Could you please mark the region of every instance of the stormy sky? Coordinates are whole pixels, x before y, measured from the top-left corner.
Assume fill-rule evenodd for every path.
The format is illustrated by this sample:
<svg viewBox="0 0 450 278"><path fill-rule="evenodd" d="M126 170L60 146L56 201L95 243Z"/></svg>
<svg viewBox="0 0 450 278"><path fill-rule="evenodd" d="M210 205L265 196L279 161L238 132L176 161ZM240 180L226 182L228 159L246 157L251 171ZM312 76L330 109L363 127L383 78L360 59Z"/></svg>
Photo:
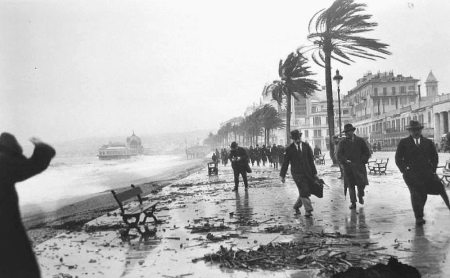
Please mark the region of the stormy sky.
<svg viewBox="0 0 450 278"><path fill-rule="evenodd" d="M200 129L217 129L220 123L232 117L243 115L246 107L259 100L264 84L277 78L278 62L301 45L307 45L308 22L317 11L330 5L332 0L224 1L169 1L165 0L125 1L65 1L0 1L0 130L14 133L22 143L35 134L50 143L85 137L129 136L132 129L138 134L147 134ZM389 71L421 79L423 83L431 69L439 81L439 93L448 93L450 84L445 78L450 75L450 33L449 2L444 0L413 0L405 1L369 0L367 10L379 24L375 31L365 34L388 44L393 55L375 62L359 59L349 67L332 61L333 71L339 69L344 78L341 84L341 92L346 92L354 87L357 79L367 72ZM319 84L324 84L324 70L310 62Z"/></svg>

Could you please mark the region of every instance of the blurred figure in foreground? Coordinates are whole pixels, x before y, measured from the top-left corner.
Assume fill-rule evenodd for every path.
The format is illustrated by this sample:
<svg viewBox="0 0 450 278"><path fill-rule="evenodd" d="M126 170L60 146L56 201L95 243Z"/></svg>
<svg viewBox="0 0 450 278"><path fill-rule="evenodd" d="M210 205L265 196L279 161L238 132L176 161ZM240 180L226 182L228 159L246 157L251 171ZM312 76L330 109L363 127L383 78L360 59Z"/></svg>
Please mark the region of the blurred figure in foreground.
<svg viewBox="0 0 450 278"><path fill-rule="evenodd" d="M41 277L39 267L30 242L22 222L21 217L15 183L23 181L44 171L49 165L51 160L55 155L55 150L50 146L44 143L39 139L34 137L29 140L35 145L33 155L29 158L24 157L21 147L14 136L8 133L2 133L0 136L0 219L2 223L0 230L0 277L38 278Z"/></svg>

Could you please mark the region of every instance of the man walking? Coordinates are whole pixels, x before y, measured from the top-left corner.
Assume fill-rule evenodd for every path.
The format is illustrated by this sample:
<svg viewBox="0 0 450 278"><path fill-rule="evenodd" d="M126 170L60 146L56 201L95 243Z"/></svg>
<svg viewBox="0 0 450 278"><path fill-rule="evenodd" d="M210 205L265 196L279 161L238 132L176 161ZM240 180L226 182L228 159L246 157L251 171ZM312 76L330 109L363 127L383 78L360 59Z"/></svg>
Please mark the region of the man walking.
<svg viewBox="0 0 450 278"><path fill-rule="evenodd" d="M238 190L239 180L239 175L241 175L243 179L245 187L245 191L249 190L248 189L247 174L246 169L247 171L248 157L247 153L245 149L241 147L238 147L238 145L236 142L232 142L230 146L231 150L229 154L229 158L231 161L232 168L234 173L234 178L235 186L233 190L231 191L236 191Z"/></svg>
<svg viewBox="0 0 450 278"><path fill-rule="evenodd" d="M300 214L300 207L304 206L306 211L305 216L308 217L312 216L313 209L310 198L310 189L312 184L317 176L317 171L314 162L312 149L309 145L301 141L301 133L297 130L293 130L291 133L292 144L287 147L280 173L282 183L284 183L286 174L289 164L291 164L291 174L297 186L299 192L299 196L293 208L297 214Z"/></svg>
<svg viewBox="0 0 450 278"><path fill-rule="evenodd" d="M345 138L339 143L338 148L337 158L343 166L344 172L344 178L347 183L349 190L351 204L349 208L352 209L356 209L356 191L355 186L357 186L359 203L364 205L364 191L365 187L368 183L367 173L365 164L368 163L370 156L370 152L363 138L359 137L354 134L355 128L350 124L346 124L344 127Z"/></svg>
<svg viewBox="0 0 450 278"><path fill-rule="evenodd" d="M319 158L319 155L321 155L321 149L316 145L314 149L314 157L315 159Z"/></svg>
<svg viewBox="0 0 450 278"><path fill-rule="evenodd" d="M279 159L279 150L275 143L273 145L270 151L271 156L274 168L274 169L278 169Z"/></svg>
<svg viewBox="0 0 450 278"><path fill-rule="evenodd" d="M424 207L427 200L427 185L433 181L438 163L438 155L435 146L431 140L422 136L422 132L423 126L417 121L412 120L407 128L410 134L411 135L400 140L395 156L395 162L399 169L403 174L403 178L410 191L412 206L416 220L416 225L421 225L425 224L424 215Z"/></svg>

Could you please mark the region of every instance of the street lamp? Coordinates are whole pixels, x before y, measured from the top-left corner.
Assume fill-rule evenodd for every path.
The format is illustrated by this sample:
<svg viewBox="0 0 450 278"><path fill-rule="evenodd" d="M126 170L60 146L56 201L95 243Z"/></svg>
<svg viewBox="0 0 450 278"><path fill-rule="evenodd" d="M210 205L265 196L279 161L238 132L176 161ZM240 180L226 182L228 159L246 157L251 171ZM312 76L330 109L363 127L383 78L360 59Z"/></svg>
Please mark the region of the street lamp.
<svg viewBox="0 0 450 278"><path fill-rule="evenodd" d="M340 98L340 81L344 78L339 74L339 70L336 70L336 74L333 78L333 80L335 80L337 84L338 92L338 98L339 116L339 133L341 136L342 131L341 130L341 115Z"/></svg>

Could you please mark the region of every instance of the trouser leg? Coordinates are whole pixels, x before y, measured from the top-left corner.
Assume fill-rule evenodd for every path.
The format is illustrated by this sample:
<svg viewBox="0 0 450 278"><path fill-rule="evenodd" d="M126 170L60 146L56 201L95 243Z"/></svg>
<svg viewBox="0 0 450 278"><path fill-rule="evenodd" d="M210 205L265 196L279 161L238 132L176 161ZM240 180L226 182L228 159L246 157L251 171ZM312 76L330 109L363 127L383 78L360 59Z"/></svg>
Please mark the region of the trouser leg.
<svg viewBox="0 0 450 278"><path fill-rule="evenodd" d="M362 197L364 196L364 192L365 186L361 186L359 185L357 186L358 192L358 197Z"/></svg>
<svg viewBox="0 0 450 278"><path fill-rule="evenodd" d="M294 178L294 180L297 186L299 192L299 196L295 204L294 203L294 208L300 208L303 204L305 208L305 211L313 211L313 209L311 201L309 197L305 196L306 197L300 196L303 195L302 192L301 188L306 186L303 183L307 182L306 177L300 177L302 176Z"/></svg>
<svg viewBox="0 0 450 278"><path fill-rule="evenodd" d="M425 191L408 186L408 187L410 191L411 198L411 202L415 217L417 219L423 218L424 214L424 207L427 200L427 195Z"/></svg>
<svg viewBox="0 0 450 278"><path fill-rule="evenodd" d="M356 203L357 199L356 201L356 191L355 187L357 186L354 185L349 185L348 187L350 198L351 203Z"/></svg>
<svg viewBox="0 0 450 278"><path fill-rule="evenodd" d="M236 188L238 188L239 182L239 171L237 170L233 170L234 174L235 189Z"/></svg>
<svg viewBox="0 0 450 278"><path fill-rule="evenodd" d="M242 176L245 188L249 187L248 186L247 176L247 172L245 170L241 172L241 176Z"/></svg>
<svg viewBox="0 0 450 278"><path fill-rule="evenodd" d="M300 197L303 204L305 208L305 211L313 211L313 209L311 201L309 197Z"/></svg>

